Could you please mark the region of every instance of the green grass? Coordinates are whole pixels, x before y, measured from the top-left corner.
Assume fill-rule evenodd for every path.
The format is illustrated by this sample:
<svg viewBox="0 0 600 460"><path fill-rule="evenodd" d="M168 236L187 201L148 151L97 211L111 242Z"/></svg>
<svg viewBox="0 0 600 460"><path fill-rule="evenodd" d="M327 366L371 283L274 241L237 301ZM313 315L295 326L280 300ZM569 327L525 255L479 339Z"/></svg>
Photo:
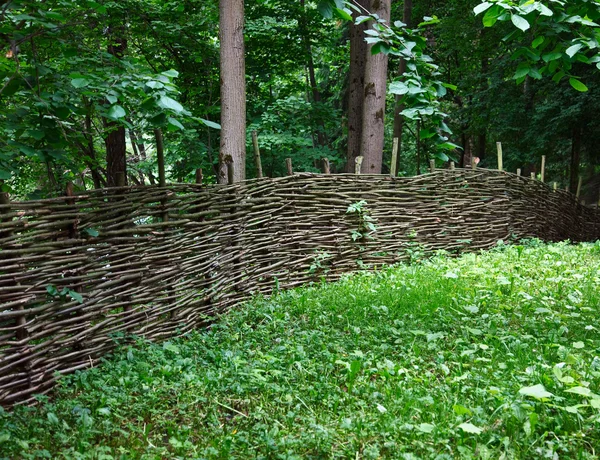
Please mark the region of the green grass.
<svg viewBox="0 0 600 460"><path fill-rule="evenodd" d="M308 458L494 458L596 458L600 449L600 295L600 243L574 246L566 244L544 245L535 242L452 259L441 256L421 263L351 276L336 284L325 284L287 292L269 299L257 299L223 317L212 329L159 345L143 343L122 350L95 369L65 378L55 397L35 408L18 407L14 412L0 412L0 458L223 458L303 459Z"/></svg>

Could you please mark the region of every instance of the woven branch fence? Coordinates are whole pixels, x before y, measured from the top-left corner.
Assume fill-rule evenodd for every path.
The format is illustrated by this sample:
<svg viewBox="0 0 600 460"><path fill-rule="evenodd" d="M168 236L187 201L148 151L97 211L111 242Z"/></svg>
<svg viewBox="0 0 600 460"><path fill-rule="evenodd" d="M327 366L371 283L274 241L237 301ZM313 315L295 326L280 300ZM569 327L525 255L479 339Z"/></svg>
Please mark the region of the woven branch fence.
<svg viewBox="0 0 600 460"><path fill-rule="evenodd" d="M583 206L567 191L554 191L542 182L494 170L440 170L423 176L393 179L383 176L325 175L300 174L276 179L261 179L228 186L173 185L167 188L139 187L97 190L73 196L0 205L0 404L31 401L34 394L49 391L58 376L89 367L117 345L115 337L133 335L159 341L207 325L210 316L258 293L270 294L275 286L285 290L324 277L332 281L348 271L406 260L409 248L419 245L429 250L469 251L484 249L513 236L559 240L588 241L600 238L600 211ZM357 232L366 233L364 215L371 215L377 228L370 238L357 238ZM366 200L361 212L347 213L348 206Z"/></svg>

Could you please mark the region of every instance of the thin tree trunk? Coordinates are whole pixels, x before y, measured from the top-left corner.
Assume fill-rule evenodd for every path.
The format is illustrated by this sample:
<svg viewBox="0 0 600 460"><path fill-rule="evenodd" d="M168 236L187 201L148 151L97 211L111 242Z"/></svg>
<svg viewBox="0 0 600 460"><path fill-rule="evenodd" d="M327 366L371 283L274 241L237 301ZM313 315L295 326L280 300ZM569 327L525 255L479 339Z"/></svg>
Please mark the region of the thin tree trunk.
<svg viewBox="0 0 600 460"><path fill-rule="evenodd" d="M398 139L398 151L401 152L402 142L402 136L404 124L404 119L402 115L400 115L404 108L403 104L400 103L402 97L396 94L395 101L394 120L393 137ZM408 29L412 27L412 12L413 4L412 0L404 0L403 21ZM398 74L401 79L406 71L406 60L401 57L399 64Z"/></svg>
<svg viewBox="0 0 600 460"><path fill-rule="evenodd" d="M371 51L372 45L368 45L365 70L364 99L361 144L361 152L364 157L361 173L374 174L381 174L382 168L384 137L384 127L387 78L388 55L381 53L372 56ZM389 22L391 0L371 0L371 13L376 14L381 18Z"/></svg>
<svg viewBox="0 0 600 460"><path fill-rule="evenodd" d="M348 99L348 146L346 172L353 173L355 169L355 161L356 157L360 156L364 97L364 83L367 46L364 32L368 26L365 23L358 25L351 23L349 35L350 43L350 61L349 76ZM366 8L368 5L368 0L359 0L356 2Z"/></svg>
<svg viewBox="0 0 600 460"><path fill-rule="evenodd" d="M219 36L220 40L221 98L221 141L219 159L219 166L218 183L227 183L227 163L234 163L234 182L245 180L246 136L246 104L245 81L244 40L243 30L244 26L244 0L220 0L219 4L220 16L220 27Z"/></svg>
<svg viewBox="0 0 600 460"><path fill-rule="evenodd" d="M84 136L87 141L87 151L85 152L89 158L87 164L90 170L95 189L99 189L106 185L106 181L99 172L95 150L92 126L92 116L91 112L93 106L89 103L85 119L85 131Z"/></svg>
<svg viewBox="0 0 600 460"><path fill-rule="evenodd" d="M303 31L305 48L307 53L307 63L309 82L311 88L313 103L318 104L321 102L321 96L317 84L311 43L307 33L306 20L304 16L305 10L305 0L300 0L301 7L303 11L303 14L301 22L301 30ZM327 139L326 139L324 123L321 120L318 124L320 129L317 130L317 137L318 145L323 146L327 145Z"/></svg>
<svg viewBox="0 0 600 460"><path fill-rule="evenodd" d="M571 154L570 177L569 186L572 193L576 193L580 171L580 164L581 142L581 127L575 127L572 132L572 147Z"/></svg>
<svg viewBox="0 0 600 460"><path fill-rule="evenodd" d="M122 124L107 119L104 124L108 131L105 141L106 148L107 176L107 186L112 187L117 186L117 175L122 174L125 181L125 185L127 184L126 157L126 135L125 128ZM124 27L118 27L116 31L109 28L109 38L108 53L119 59L123 57L128 44L124 36Z"/></svg>

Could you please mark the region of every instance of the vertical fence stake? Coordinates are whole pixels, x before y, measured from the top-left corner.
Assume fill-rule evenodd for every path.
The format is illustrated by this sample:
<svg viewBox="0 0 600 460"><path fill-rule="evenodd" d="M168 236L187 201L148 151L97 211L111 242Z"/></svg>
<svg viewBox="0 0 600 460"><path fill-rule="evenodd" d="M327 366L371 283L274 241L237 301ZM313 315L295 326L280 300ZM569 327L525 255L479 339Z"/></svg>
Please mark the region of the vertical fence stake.
<svg viewBox="0 0 600 460"><path fill-rule="evenodd" d="M330 162L328 158L323 158L323 162L324 174L331 174L330 166Z"/></svg>
<svg viewBox="0 0 600 460"><path fill-rule="evenodd" d="M398 163L399 138L395 137L393 140L393 146L391 163L390 168L390 173L391 177L397 177Z"/></svg>
<svg viewBox="0 0 600 460"><path fill-rule="evenodd" d="M471 161L471 166L473 170L477 169L477 163L474 156L473 158L472 156Z"/></svg>
<svg viewBox="0 0 600 460"><path fill-rule="evenodd" d="M257 171L257 178L263 178L262 164L261 162L260 151L258 142L258 138L257 131L253 130L255 131L252 131L252 140L253 144L254 152L255 163Z"/></svg>
<svg viewBox="0 0 600 460"><path fill-rule="evenodd" d="M234 183L234 165L232 161L229 161L227 164L227 170L228 180L228 184L231 185Z"/></svg>
<svg viewBox="0 0 600 460"><path fill-rule="evenodd" d="M582 176L579 176L578 184L577 188L576 195L577 200L579 200L581 192L582 184Z"/></svg>
<svg viewBox="0 0 600 460"><path fill-rule="evenodd" d="M497 147L498 165L498 169L499 171L503 171L503 156L502 145L501 141L496 143Z"/></svg>
<svg viewBox="0 0 600 460"><path fill-rule="evenodd" d="M356 175L360 175L361 174L361 170L362 164L364 157L362 156L357 156L355 160L355 173Z"/></svg>
<svg viewBox="0 0 600 460"><path fill-rule="evenodd" d="M533 172L530 173L530 178L533 180L535 180L535 173Z"/></svg>
<svg viewBox="0 0 600 460"><path fill-rule="evenodd" d="M521 176L521 168L518 168L517 171L517 176Z"/></svg>
<svg viewBox="0 0 600 460"><path fill-rule="evenodd" d="M159 179L159 187L166 187L165 165L164 150L164 143L162 131L159 127L154 130L155 135L156 147L157 158Z"/></svg>
<svg viewBox="0 0 600 460"><path fill-rule="evenodd" d="M556 191L557 191L557 186L558 188L557 182L554 182L553 185L553 190Z"/></svg>
<svg viewBox="0 0 600 460"><path fill-rule="evenodd" d="M541 169L541 182L545 182L545 172L546 160L546 156L544 155L542 156Z"/></svg>
<svg viewBox="0 0 600 460"><path fill-rule="evenodd" d="M435 172L435 161L436 160L432 159L430 161L430 172L433 173Z"/></svg>
<svg viewBox="0 0 600 460"><path fill-rule="evenodd" d="M286 158L285 160L286 162L287 174L291 176L293 173L292 159L290 158Z"/></svg>
<svg viewBox="0 0 600 460"><path fill-rule="evenodd" d="M203 173L202 168L198 168L195 172L195 180L196 184L202 185L203 179Z"/></svg>
<svg viewBox="0 0 600 460"><path fill-rule="evenodd" d="M455 170L455 163L456 162L452 161L450 163L450 170Z"/></svg>

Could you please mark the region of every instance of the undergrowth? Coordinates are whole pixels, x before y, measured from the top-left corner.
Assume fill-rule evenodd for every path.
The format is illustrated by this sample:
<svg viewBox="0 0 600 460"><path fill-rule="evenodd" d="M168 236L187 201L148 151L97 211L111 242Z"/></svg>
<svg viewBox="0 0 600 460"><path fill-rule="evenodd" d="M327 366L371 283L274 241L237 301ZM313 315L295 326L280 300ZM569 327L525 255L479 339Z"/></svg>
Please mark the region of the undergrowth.
<svg viewBox="0 0 600 460"><path fill-rule="evenodd" d="M97 368L65 377L52 399L42 397L41 405L0 412L0 457L9 458L153 459L172 458L304 459L309 458L438 458L519 458L595 458L600 448L600 350L599 320L600 290L600 243L574 246L569 244L500 246L495 250L454 259L441 256L420 263L350 276L337 283L304 288L253 301L221 317L211 329L157 345L140 341L119 351Z"/></svg>

